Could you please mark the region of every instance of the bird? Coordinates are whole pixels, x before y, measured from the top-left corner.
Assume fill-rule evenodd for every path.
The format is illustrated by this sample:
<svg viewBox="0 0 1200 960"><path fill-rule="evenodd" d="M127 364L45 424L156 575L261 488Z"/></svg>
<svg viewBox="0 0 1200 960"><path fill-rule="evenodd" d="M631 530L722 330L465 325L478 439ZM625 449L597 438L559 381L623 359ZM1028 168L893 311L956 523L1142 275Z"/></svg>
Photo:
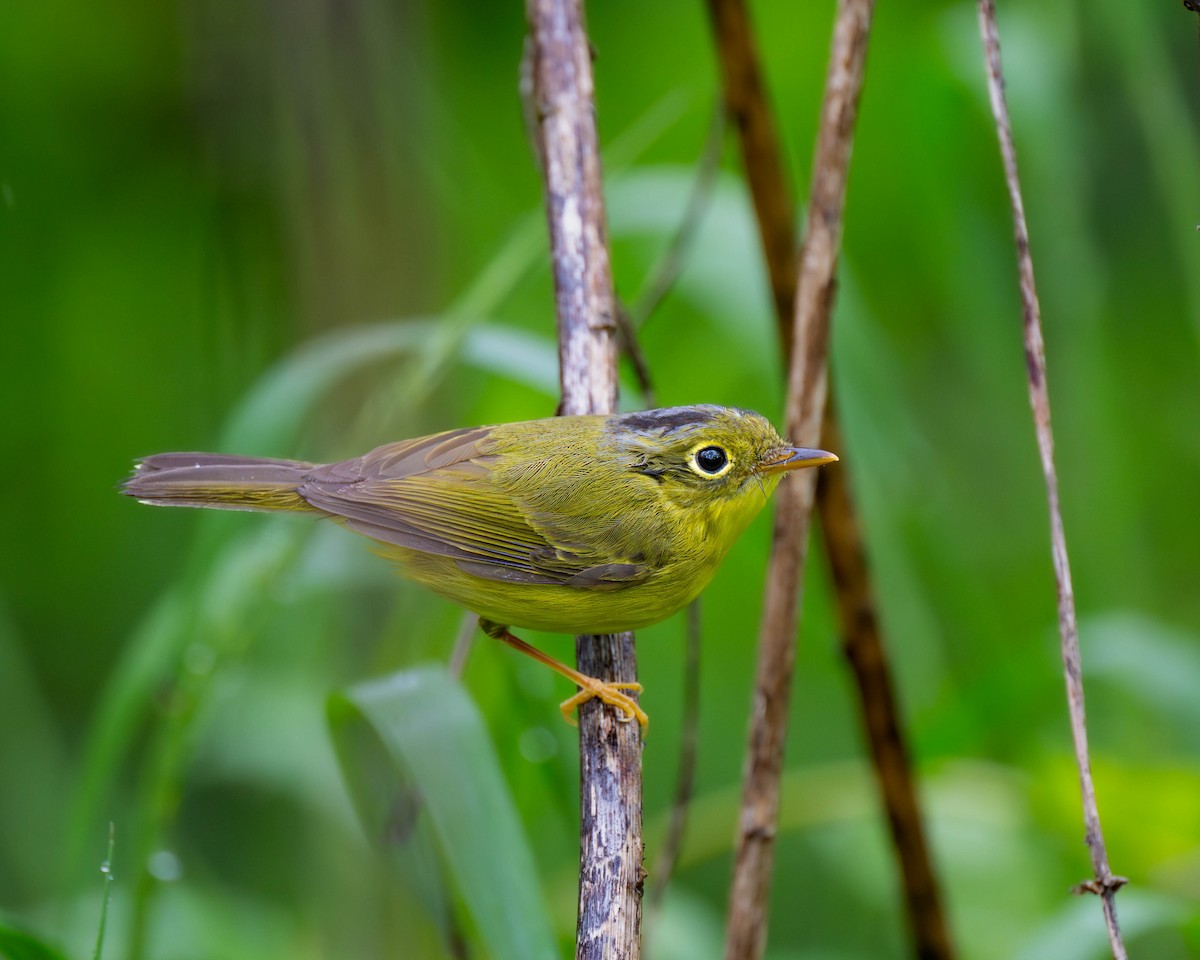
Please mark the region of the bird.
<svg viewBox="0 0 1200 960"><path fill-rule="evenodd" d="M619 719L649 722L633 695L642 691L641 684L604 681L577 671L513 635L511 627L570 634L615 634L660 622L697 598L725 556L787 472L837 461L832 452L789 445L763 415L737 407L699 404L604 415L575 415L458 429L384 444L361 456L328 464L214 453L161 453L140 460L120 491L146 504L254 511L289 511L329 518L374 541L378 551L396 562L401 575L474 612L483 631L554 669L580 688L560 706L569 723L577 705L595 697L619 710Z"/></svg>

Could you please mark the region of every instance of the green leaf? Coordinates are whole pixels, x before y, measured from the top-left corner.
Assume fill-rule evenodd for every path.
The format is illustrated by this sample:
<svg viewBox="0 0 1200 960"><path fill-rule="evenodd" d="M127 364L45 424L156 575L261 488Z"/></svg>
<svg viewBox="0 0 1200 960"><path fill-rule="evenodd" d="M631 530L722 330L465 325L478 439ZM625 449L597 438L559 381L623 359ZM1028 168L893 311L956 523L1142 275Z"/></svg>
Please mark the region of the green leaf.
<svg viewBox="0 0 1200 960"><path fill-rule="evenodd" d="M8 960L66 960L65 954L31 934L15 926L4 917L0 917L0 956Z"/></svg>
<svg viewBox="0 0 1200 960"><path fill-rule="evenodd" d="M115 846L115 826L110 823L106 858L100 867L103 879L103 894L99 921L93 956L93 960L101 960L107 926L108 915L111 899L113 880L112 864Z"/></svg>
<svg viewBox="0 0 1200 960"><path fill-rule="evenodd" d="M1081 634L1087 639L1084 666L1088 676L1103 678L1143 701L1147 708L1159 714L1165 725L1178 727L1183 730L1195 730L1200 723L1200 703L1195 692L1200 688L1200 647L1196 634L1175 628L1134 611L1116 611L1088 618L1082 625Z"/></svg>
<svg viewBox="0 0 1200 960"><path fill-rule="evenodd" d="M271 369L239 406L226 429L222 442L224 448L259 452L279 449L285 452L294 444L296 435L309 416L314 404L343 379L365 367L393 359L422 349L426 350L439 328L436 322L421 317L402 321L365 326L316 338Z"/></svg>
<svg viewBox="0 0 1200 960"><path fill-rule="evenodd" d="M469 332L461 346L461 361L465 364L503 376L552 396L558 396L559 382L557 346L553 340L511 327L493 325L477 327Z"/></svg>
<svg viewBox="0 0 1200 960"><path fill-rule="evenodd" d="M533 857L495 753L476 707L459 684L439 666L424 666L358 685L330 697L327 711L342 772L369 839L390 842L389 849L401 870L422 870L413 887L431 891L431 909L440 911L438 892L442 879L458 897L477 936L496 960L534 960L556 956L552 926L537 885ZM440 868L431 865L429 849L435 849Z"/></svg>
<svg viewBox="0 0 1200 960"><path fill-rule="evenodd" d="M1109 956L1111 952L1102 916L1102 907L1097 896L1082 896L1066 899L1047 921L1031 934L1017 956L1017 960L1092 960ZM1127 945L1154 932L1176 928L1188 911L1188 905L1152 891L1130 889L1122 892L1117 899L1122 936ZM1136 946L1131 948L1130 955L1137 955Z"/></svg>
<svg viewBox="0 0 1200 960"><path fill-rule="evenodd" d="M20 781L27 784L63 783L69 774L66 755L55 726L56 720L27 650L32 649L11 617L6 597L0 592L0 770L20 772ZM8 792L0 822L0 848L3 852L4 870L14 876L20 876L33 889L48 882L54 865L46 857L44 839L58 829L65 800L63 796L49 796L36 790Z"/></svg>
<svg viewBox="0 0 1200 960"><path fill-rule="evenodd" d="M213 544L210 563L196 563L194 573L167 591L135 631L109 681L91 729L80 784L73 796L68 836L69 862L74 870L90 856L87 850L112 801L111 795L133 741L152 708L154 691L169 680L178 699L174 709L154 724L159 738L180 737L224 661L241 656L242 646L253 637L254 618L264 610L262 599L277 577L291 565L304 531L294 524L263 522L252 533L235 537L228 535ZM152 783L160 783L159 799L170 796L171 788L161 780L168 772L163 768L146 777L144 790L153 795ZM128 846L140 850L145 837L137 834ZM192 665L181 659L184 650L191 650ZM148 824L140 821L137 830L151 829Z"/></svg>

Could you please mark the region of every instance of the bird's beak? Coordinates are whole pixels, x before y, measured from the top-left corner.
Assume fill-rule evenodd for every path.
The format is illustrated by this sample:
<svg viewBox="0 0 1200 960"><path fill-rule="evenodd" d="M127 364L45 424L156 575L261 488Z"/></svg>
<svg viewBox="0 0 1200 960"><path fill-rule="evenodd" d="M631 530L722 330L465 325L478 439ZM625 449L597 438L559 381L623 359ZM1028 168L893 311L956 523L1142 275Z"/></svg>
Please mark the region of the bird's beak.
<svg viewBox="0 0 1200 960"><path fill-rule="evenodd" d="M784 446L771 449L760 462L758 470L762 473L778 473L835 462L839 459L836 455L819 449L801 448Z"/></svg>

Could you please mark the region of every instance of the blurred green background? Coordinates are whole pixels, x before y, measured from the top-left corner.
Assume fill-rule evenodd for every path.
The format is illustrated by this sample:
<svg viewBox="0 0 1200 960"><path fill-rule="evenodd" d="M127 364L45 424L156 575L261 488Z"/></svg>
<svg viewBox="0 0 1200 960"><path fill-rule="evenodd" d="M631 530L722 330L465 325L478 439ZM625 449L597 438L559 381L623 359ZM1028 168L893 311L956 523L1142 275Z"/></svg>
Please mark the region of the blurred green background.
<svg viewBox="0 0 1200 960"><path fill-rule="evenodd" d="M7 3L0 35L0 366L6 463L0 485L0 943L89 957L99 922L109 822L117 838L105 957L244 958L526 956L573 941L577 820L575 733L557 718L565 684L493 642L476 642L460 689L425 664L447 661L462 613L398 580L358 537L303 519L148 510L114 493L135 457L166 449L214 449L330 460L434 429L547 415L556 405L552 302L539 189L517 90L524 21L519 4L334 0L80 3ZM1105 957L1098 903L1066 894L1089 874L1059 663L1044 497L1027 402L1011 234L972 4L902 0L878 5L849 192L833 361L853 476L955 936L967 959ZM1045 326L1063 505L1081 621L1094 766L1113 868L1132 881L1118 899L1133 957L1200 957L1200 234L1200 62L1195 19L1174 2L1001 2L1000 27ZM895 877L831 620L827 570L818 549L808 575L768 950L772 958L890 958L908 955ZM610 1L590 8L617 289L633 302L682 218L713 112L718 82L702 3ZM696 802L678 873L662 908L646 915L651 958L719 957L769 524L762 518L738 546L704 599L701 736ZM780 417L782 394L765 278L731 143L681 278L641 335L660 403L731 402ZM763 1L753 7L797 194L806 189L833 5ZM652 876L679 760L683 617L642 632L638 652L653 731L645 750L645 811ZM410 810L370 810L373 776L403 778ZM531 637L562 657L569 640Z"/></svg>

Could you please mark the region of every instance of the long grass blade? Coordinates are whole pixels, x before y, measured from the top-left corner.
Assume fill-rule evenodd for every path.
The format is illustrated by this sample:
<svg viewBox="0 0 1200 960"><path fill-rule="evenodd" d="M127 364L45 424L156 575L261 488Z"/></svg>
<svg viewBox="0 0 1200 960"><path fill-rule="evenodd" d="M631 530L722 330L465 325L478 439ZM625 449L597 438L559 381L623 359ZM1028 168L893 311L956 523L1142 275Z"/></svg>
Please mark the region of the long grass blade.
<svg viewBox="0 0 1200 960"><path fill-rule="evenodd" d="M329 698L328 717L340 765L368 837L399 850L426 828L433 839L444 876L468 915L470 928L496 960L547 960L557 955L550 920L537 884L533 855L483 721L467 693L439 666L425 666L354 686ZM401 850L400 861L428 860L420 851L415 858Z"/></svg>

